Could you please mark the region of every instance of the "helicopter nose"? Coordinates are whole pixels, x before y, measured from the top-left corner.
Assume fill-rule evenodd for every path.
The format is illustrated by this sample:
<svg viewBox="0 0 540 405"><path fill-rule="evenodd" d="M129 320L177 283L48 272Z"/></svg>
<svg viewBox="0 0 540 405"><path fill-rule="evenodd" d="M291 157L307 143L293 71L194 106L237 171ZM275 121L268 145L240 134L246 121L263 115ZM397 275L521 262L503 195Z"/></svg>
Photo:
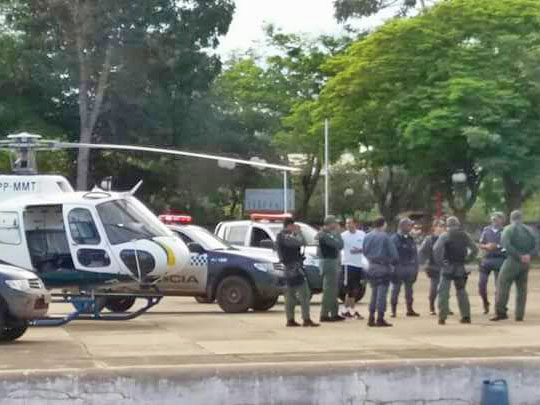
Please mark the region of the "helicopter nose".
<svg viewBox="0 0 540 405"><path fill-rule="evenodd" d="M179 273L189 264L190 256L189 250L184 242L180 238L172 237L158 237L153 240L162 247L166 256L164 261L161 262L164 267L158 271L162 274L174 274Z"/></svg>

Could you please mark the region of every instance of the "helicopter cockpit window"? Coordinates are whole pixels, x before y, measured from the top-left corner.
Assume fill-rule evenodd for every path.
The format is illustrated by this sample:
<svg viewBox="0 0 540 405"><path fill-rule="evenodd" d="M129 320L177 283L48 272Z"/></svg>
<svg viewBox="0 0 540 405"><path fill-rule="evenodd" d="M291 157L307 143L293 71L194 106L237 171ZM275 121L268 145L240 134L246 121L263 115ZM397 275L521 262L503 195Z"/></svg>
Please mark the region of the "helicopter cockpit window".
<svg viewBox="0 0 540 405"><path fill-rule="evenodd" d="M73 239L75 243L83 245L98 245L100 242L100 237L90 211L82 208L75 208L69 212L68 216L69 228Z"/></svg>
<svg viewBox="0 0 540 405"><path fill-rule="evenodd" d="M103 203L97 206L97 210L111 244L114 245L125 243L135 240L152 238L160 236L171 236L171 232L140 203L133 199L120 199Z"/></svg>

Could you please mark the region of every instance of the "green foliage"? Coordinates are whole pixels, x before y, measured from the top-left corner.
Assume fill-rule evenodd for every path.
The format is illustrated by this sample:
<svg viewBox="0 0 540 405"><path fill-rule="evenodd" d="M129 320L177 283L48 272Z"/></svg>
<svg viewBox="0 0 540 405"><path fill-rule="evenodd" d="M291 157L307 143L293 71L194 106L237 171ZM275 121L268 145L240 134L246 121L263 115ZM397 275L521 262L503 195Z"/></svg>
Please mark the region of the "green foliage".
<svg viewBox="0 0 540 405"><path fill-rule="evenodd" d="M462 214L474 204L481 181L487 173L507 178L519 186L537 175L539 166L537 160L540 142L533 129L538 127L538 67L534 61L539 48L540 9L537 2L529 0L487 1L452 0L442 2L414 18L391 21L366 38L353 44L348 52L328 62L328 69L336 74L323 91L322 98L327 110L331 111L340 132L347 137L352 147L365 146L370 150L370 165L381 165L389 162L404 165L414 172L426 175L445 192L454 208ZM460 171L467 175L467 200L463 206L457 206L456 192L451 181L452 174ZM510 195L505 181L506 199Z"/></svg>
<svg viewBox="0 0 540 405"><path fill-rule="evenodd" d="M335 16L338 21L343 22L352 18L367 17L377 14L386 9L394 9L398 15L405 15L416 9L418 7L425 7L428 0L334 0Z"/></svg>

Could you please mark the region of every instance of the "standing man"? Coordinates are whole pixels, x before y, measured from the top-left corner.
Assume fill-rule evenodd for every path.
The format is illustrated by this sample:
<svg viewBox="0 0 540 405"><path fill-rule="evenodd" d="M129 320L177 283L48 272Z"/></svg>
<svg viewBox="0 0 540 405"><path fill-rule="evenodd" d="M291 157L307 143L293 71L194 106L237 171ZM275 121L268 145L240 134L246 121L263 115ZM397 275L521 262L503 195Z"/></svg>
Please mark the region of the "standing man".
<svg viewBox="0 0 540 405"><path fill-rule="evenodd" d="M341 234L344 243L343 254L344 284L346 288L345 311L342 315L347 318L355 318L360 320L364 318L355 310L356 298L358 295L366 266L366 260L363 254L363 245L365 234L363 231L358 229L356 220L353 218L347 218L346 223L347 230Z"/></svg>
<svg viewBox="0 0 540 405"><path fill-rule="evenodd" d="M323 280L323 294L320 319L321 322L329 322L342 321L346 319L338 315L338 290L339 268L339 260L340 252L343 247L343 242L339 230L339 224L334 216L329 216L325 219L322 231L317 235L318 245L318 251L320 259L321 272Z"/></svg>
<svg viewBox="0 0 540 405"><path fill-rule="evenodd" d="M291 217L284 220L284 229L277 235L277 250L280 260L285 267L286 281L285 305L287 321L286 327L296 327L301 326L295 320L295 307L298 300L302 309L303 327L315 327L320 326L313 322L310 317L310 291L302 268L303 258L301 251L301 247L305 245L305 241L300 229Z"/></svg>
<svg viewBox="0 0 540 405"><path fill-rule="evenodd" d="M393 326L384 319L386 310L388 289L393 270L391 266L398 262L399 258L395 245L385 231L386 225L384 218L380 217L373 222L374 229L367 234L364 240L363 251L369 263L368 278L370 282L372 292L369 310L370 312L369 317L368 326L387 327ZM377 320L374 319L377 314Z"/></svg>
<svg viewBox="0 0 540 405"><path fill-rule="evenodd" d="M402 284L405 286L405 295L407 311L406 314L409 317L417 317L420 315L413 310L413 286L416 281L419 267L417 250L415 241L410 234L414 223L408 218L403 218L399 221L398 230L391 238L396 247L399 257L398 263L396 264L392 282L391 306L392 318L396 318L398 299Z"/></svg>
<svg viewBox="0 0 540 405"><path fill-rule="evenodd" d="M430 311L431 315L436 315L435 304L441 276L441 266L435 261L433 248L438 239L446 230L445 223L443 220L434 220L432 228L432 234L424 239L419 251L419 261L421 265L427 263L426 270L426 274L430 280L429 303Z"/></svg>
<svg viewBox="0 0 540 405"><path fill-rule="evenodd" d="M470 236L462 229L458 218L454 217L449 217L446 223L447 231L441 235L435 244L434 249L434 256L437 263L442 266L442 278L439 287L438 297L439 305L439 325L445 325L449 312L449 298L451 283L453 282L456 289L456 293L461 316L461 323L466 324L471 324L470 304L466 289L466 284L468 276L465 266L466 263L474 259L478 253L478 248Z"/></svg>
<svg viewBox="0 0 540 405"><path fill-rule="evenodd" d="M506 257L506 255L501 245L501 238L505 220L505 216L500 212L496 212L491 216L492 224L484 229L480 238L480 249L485 253L479 269L479 293L483 301L484 310L484 314L488 314L490 310L490 303L488 299L488 294L487 289L490 273L493 272L496 286L499 272Z"/></svg>
<svg viewBox="0 0 540 405"><path fill-rule="evenodd" d="M495 321L508 319L507 310L510 289L512 284L516 283L516 298L515 321L523 321L524 317L526 304L528 275L531 256L537 252L538 246L538 236L536 232L529 227L523 224L523 217L521 211L513 211L511 214L511 224L504 229L501 240L503 248L506 250L507 256L502 266L497 283L496 316L490 320Z"/></svg>

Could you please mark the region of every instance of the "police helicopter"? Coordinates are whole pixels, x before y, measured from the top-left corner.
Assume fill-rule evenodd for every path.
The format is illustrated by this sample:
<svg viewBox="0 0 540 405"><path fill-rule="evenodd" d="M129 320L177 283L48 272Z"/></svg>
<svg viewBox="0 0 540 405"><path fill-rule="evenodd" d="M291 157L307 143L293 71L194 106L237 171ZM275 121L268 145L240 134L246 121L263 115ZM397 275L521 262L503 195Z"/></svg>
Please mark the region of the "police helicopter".
<svg viewBox="0 0 540 405"><path fill-rule="evenodd" d="M10 151L13 175L0 175L0 263L36 273L43 281L48 289L62 289L56 296L74 304L76 311L66 317L36 321L34 325L51 326L65 323L75 318L85 317L104 320L130 319L143 313L158 303L162 296L156 286L161 279L175 275L181 275L190 257L187 246L178 238L142 203L134 195L142 181L128 192L115 192L98 188L88 191L75 191L67 179L59 175L39 175L36 163L36 152L80 148L148 152L176 156L185 156L280 170L286 173L298 169L267 163L258 159L247 160L159 148L125 145L73 143L42 139L39 135L22 133L10 136L0 142L0 149ZM147 299L147 305L137 311L122 316L101 314L107 303L123 300L122 294L113 292L127 286L135 286L144 292L137 297Z"/></svg>

